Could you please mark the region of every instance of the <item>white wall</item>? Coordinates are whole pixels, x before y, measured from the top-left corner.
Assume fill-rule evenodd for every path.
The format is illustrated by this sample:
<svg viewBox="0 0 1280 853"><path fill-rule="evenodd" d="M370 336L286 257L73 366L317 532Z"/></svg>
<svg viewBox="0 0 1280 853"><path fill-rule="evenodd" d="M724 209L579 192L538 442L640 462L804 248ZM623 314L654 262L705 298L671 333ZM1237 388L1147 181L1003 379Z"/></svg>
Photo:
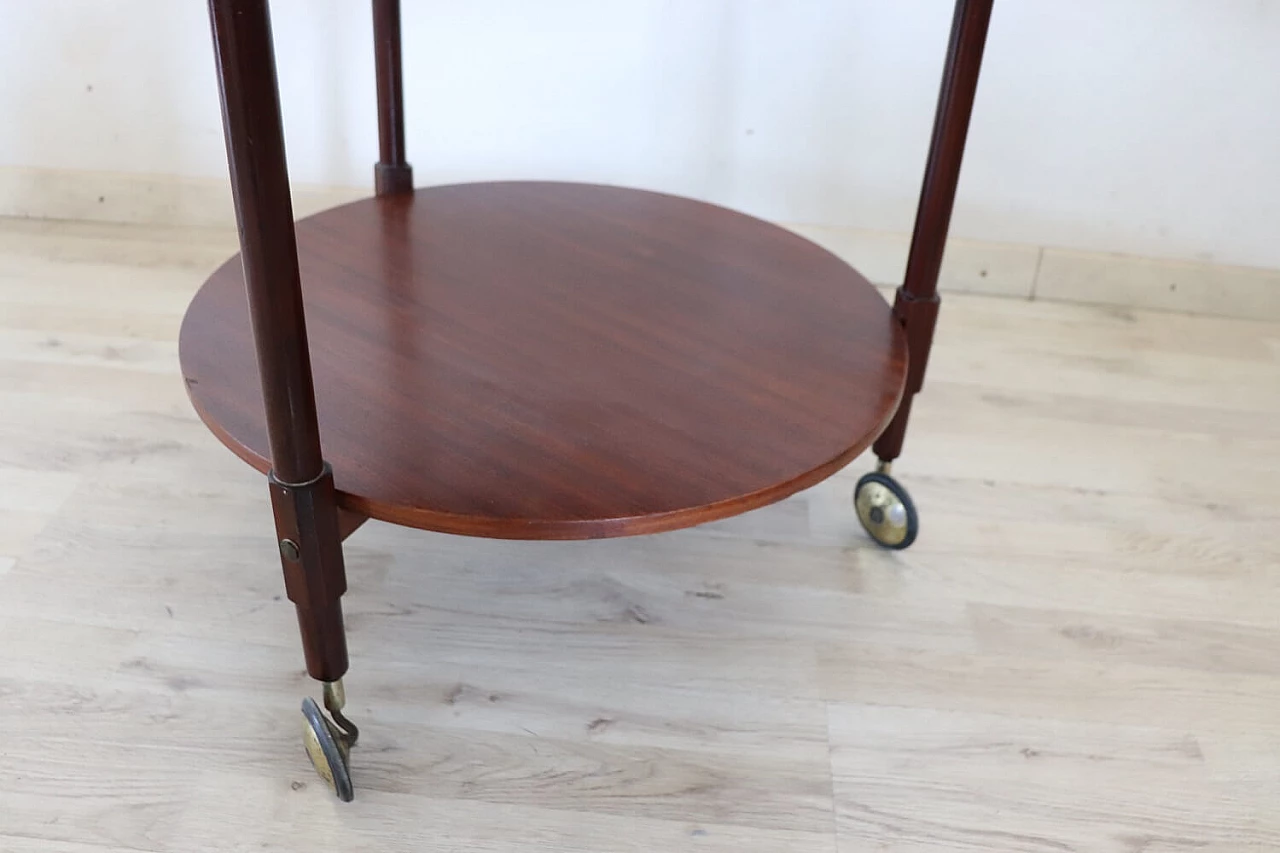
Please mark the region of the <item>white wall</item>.
<svg viewBox="0 0 1280 853"><path fill-rule="evenodd" d="M420 183L510 177L544 177L632 184L702 197L781 221L906 231L913 213L950 16L951 0L404 0L410 155ZM1280 267L1280 0L998 0L955 222L956 236ZM0 165L224 177L225 167L205 6L199 0L0 0ZM369 14L366 0L276 0L273 7L291 165L295 182L367 185L376 151Z"/></svg>

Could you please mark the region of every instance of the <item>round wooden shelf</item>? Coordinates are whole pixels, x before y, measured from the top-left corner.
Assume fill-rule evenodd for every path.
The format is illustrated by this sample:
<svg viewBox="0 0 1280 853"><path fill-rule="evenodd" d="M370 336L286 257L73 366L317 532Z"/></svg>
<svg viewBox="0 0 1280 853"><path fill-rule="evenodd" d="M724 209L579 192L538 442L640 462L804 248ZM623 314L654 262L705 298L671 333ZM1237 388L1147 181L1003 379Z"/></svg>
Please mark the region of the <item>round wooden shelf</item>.
<svg viewBox="0 0 1280 853"><path fill-rule="evenodd" d="M826 251L779 227L723 208L662 194L593 185L513 182L446 186L345 205L299 221L297 235L323 451L333 468L341 506L374 518L437 531L499 538L574 539L646 533L684 527L761 507L823 480L868 447L891 418L904 387L907 357L904 335L885 301L861 275ZM264 411L239 255L214 272L195 297L181 326L180 357L190 397L204 422L228 447L263 473L270 469Z"/></svg>

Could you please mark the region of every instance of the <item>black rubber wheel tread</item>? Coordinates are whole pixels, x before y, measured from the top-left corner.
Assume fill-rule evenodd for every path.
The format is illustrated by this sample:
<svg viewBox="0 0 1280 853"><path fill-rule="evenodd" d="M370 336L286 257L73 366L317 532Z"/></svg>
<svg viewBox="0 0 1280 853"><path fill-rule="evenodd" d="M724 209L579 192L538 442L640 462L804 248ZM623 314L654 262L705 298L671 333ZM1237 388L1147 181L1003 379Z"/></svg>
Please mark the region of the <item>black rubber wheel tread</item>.
<svg viewBox="0 0 1280 853"><path fill-rule="evenodd" d="M332 777L334 792L341 801L348 802L353 801L354 791L346 759L340 747L331 726L318 705L313 699L307 697L302 700L301 710L310 728L314 732Z"/></svg>

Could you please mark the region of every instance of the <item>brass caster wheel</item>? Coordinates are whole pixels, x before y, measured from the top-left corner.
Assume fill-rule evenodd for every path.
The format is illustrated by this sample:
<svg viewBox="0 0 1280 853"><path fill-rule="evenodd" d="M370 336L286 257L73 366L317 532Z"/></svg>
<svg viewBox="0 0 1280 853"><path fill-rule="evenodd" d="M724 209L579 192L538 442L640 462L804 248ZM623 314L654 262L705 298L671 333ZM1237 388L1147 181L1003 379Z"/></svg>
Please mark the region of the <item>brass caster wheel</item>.
<svg viewBox="0 0 1280 853"><path fill-rule="evenodd" d="M854 492L854 507L859 520L865 530L880 546L901 551L911 545L918 533L918 514L906 490L888 473L887 465L882 465L878 471L864 475L858 482Z"/></svg>
<svg viewBox="0 0 1280 853"><path fill-rule="evenodd" d="M345 699L340 681L324 685L324 705L334 720L327 718L315 701L309 697L303 699L301 708L304 719L304 746L316 771L341 801L349 802L355 797L350 774L349 754L358 737L358 729L340 713Z"/></svg>

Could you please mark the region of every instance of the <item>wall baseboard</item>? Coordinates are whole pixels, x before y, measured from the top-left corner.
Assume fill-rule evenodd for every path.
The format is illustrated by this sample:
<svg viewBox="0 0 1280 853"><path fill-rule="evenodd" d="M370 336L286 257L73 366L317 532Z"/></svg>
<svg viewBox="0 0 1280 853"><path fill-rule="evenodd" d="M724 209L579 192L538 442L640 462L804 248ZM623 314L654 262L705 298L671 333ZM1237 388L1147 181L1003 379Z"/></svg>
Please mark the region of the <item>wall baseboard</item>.
<svg viewBox="0 0 1280 853"><path fill-rule="evenodd" d="M1280 321L1280 270L1016 244L950 239L940 278L942 292L968 293L1179 312L1257 320ZM859 269L876 284L897 285L902 279L909 243L909 234L819 226L790 225L786 226L825 247Z"/></svg>
<svg viewBox="0 0 1280 853"><path fill-rule="evenodd" d="M1280 270L1264 269L1029 245L953 239L949 241L940 284L943 291L1172 311L1280 322ZM225 180L180 178L175 176L0 167L0 216L162 226L235 229L229 186ZM854 265L877 285L899 284L905 264L909 234L813 225L785 224ZM294 214L299 217L369 195L369 187L294 186Z"/></svg>
<svg viewBox="0 0 1280 853"><path fill-rule="evenodd" d="M228 181L160 175L0 167L0 217L67 220L137 225L235 229L234 209ZM372 169L369 188L298 185L293 186L294 213L300 217L371 194Z"/></svg>
<svg viewBox="0 0 1280 853"><path fill-rule="evenodd" d="M960 292L1033 299L1041 249L1036 246L952 239L948 242L939 288L951 292ZM902 282L911 235L905 232L885 232L854 228L785 224L787 228L817 243L848 262L875 284L894 286Z"/></svg>

